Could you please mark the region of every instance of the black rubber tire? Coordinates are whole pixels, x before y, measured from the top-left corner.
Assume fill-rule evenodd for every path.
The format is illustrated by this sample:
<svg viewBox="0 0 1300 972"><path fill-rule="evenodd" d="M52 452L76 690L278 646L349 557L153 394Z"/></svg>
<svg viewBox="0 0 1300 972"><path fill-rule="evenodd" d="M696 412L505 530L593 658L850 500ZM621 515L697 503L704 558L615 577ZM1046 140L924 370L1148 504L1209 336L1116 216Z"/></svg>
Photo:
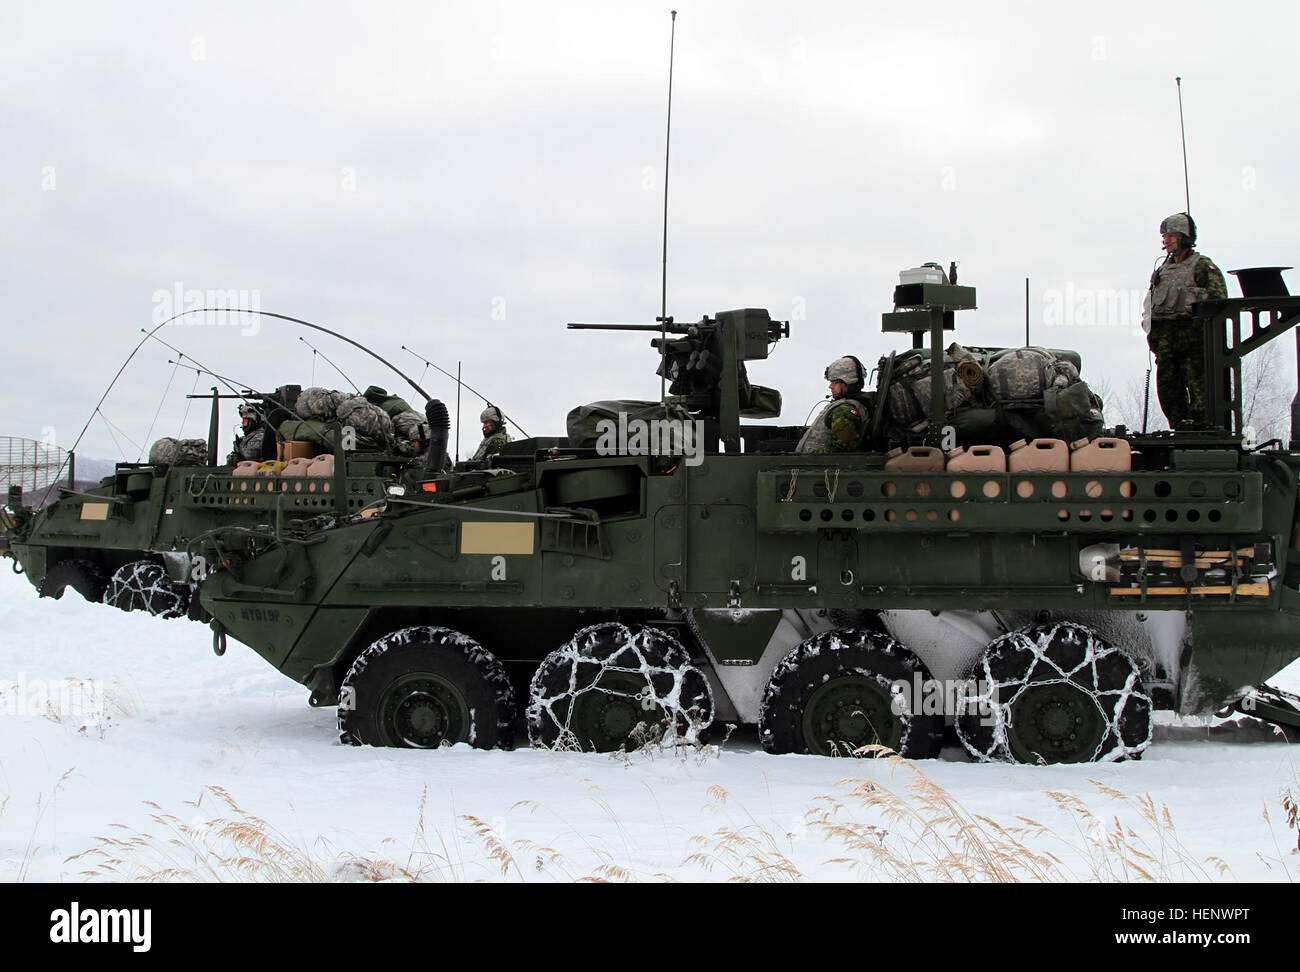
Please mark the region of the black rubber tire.
<svg viewBox="0 0 1300 972"><path fill-rule="evenodd" d="M339 688L338 727L341 742L348 744L430 749L462 742L481 749L512 746L515 737L515 692L501 663L473 639L457 631L442 627L414 626L395 631L371 644L355 659Z"/></svg>
<svg viewBox="0 0 1300 972"><path fill-rule="evenodd" d="M774 669L763 698L759 722L760 740L766 752L853 756L865 746L881 745L907 758L933 758L939 754L944 723L943 712L925 713L914 706L914 686L932 684L930 673L917 656L890 636L875 630L856 628L824 632L796 646ZM895 690L896 683L903 683L907 689Z"/></svg>
<svg viewBox="0 0 1300 972"><path fill-rule="evenodd" d="M1066 621L1039 624L1001 636L989 644L971 676L978 688L967 696L955 722L961 744L978 760L1029 763L1068 763L1114 761L1138 757L1152 740L1151 700L1142 690L1139 668L1129 656L1084 625Z"/></svg>
<svg viewBox="0 0 1300 972"><path fill-rule="evenodd" d="M537 668L530 686L530 702L526 714L529 741L535 747L604 752L635 748L646 741L680 742L691 745L700 741L713 720L714 709L711 689L704 673L692 663L688 651L674 635L653 627L630 627L617 622L606 622L580 630L565 645L549 654Z"/></svg>
<svg viewBox="0 0 1300 972"><path fill-rule="evenodd" d="M103 603L124 611L142 610L152 615L168 619L187 616L191 593L187 586L175 584L168 578L162 565L150 560L140 560L123 565L112 576L103 595Z"/></svg>
<svg viewBox="0 0 1300 972"><path fill-rule="evenodd" d="M97 602L102 600L106 586L103 573L99 566L88 560L62 560L49 569L37 585L38 596L60 599L67 587L73 587L86 601Z"/></svg>

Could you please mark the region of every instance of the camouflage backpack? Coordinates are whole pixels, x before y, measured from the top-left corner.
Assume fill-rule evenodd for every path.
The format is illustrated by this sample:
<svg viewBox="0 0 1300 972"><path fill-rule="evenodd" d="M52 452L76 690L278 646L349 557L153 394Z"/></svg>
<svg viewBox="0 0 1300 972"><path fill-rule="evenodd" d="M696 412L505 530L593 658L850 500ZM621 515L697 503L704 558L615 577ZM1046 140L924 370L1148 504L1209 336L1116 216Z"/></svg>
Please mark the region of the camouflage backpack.
<svg viewBox="0 0 1300 972"><path fill-rule="evenodd" d="M918 433L928 429L932 378L929 358L917 350L910 350L896 358L887 398L887 416L892 427L901 432ZM959 376L958 367L961 361L972 356L954 344L944 359L943 384L945 416L968 406L972 402L973 392L971 386ZM886 359L881 359L880 367L883 374ZM961 357L955 356L953 352L960 352Z"/></svg>
<svg viewBox="0 0 1300 972"><path fill-rule="evenodd" d="M337 419L345 427L351 427L360 435L376 441L383 441L392 437L393 421L382 408L369 402L363 396L355 396L346 399L337 406Z"/></svg>
<svg viewBox="0 0 1300 972"><path fill-rule="evenodd" d="M154 442L149 451L149 463L157 465L196 466L207 466L207 444L205 439L179 439L171 437L165 437Z"/></svg>
<svg viewBox="0 0 1300 972"><path fill-rule="evenodd" d="M310 387L301 392L295 405L296 414L303 419L329 421L336 417L339 406L349 397L342 392L321 387Z"/></svg>
<svg viewBox="0 0 1300 972"><path fill-rule="evenodd" d="M409 409L392 416L392 424L394 433L398 439L407 442L427 442L430 437L429 425L424 415Z"/></svg>
<svg viewBox="0 0 1300 972"><path fill-rule="evenodd" d="M988 384L992 398L1000 407L1028 409L1041 407L1045 390L1056 376L1056 358L1048 352L1039 348L1015 348L995 355L987 371Z"/></svg>

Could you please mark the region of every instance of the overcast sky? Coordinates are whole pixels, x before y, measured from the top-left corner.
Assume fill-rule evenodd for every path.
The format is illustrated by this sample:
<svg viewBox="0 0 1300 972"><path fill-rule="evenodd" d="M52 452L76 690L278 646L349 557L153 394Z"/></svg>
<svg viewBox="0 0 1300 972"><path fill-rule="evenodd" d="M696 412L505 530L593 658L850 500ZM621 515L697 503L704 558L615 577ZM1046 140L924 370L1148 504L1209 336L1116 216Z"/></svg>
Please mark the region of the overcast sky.
<svg viewBox="0 0 1300 972"><path fill-rule="evenodd" d="M0 210L4 215L2 434L55 438L68 447L116 370L175 289L245 291L265 309L328 325L368 343L449 403L456 387L399 348L407 344L487 394L532 434L561 434L569 407L601 398L657 398L656 360L643 335L566 332L566 320L651 322L659 309L663 148L670 20L668 3L291 3L41 4L5 1L0 47ZM1143 375L1148 355L1134 315L1159 251L1159 220L1185 207L1175 75L1182 75L1192 204L1204 251L1224 269L1298 262L1295 12L1290 4L1022 4L677 3L667 306L680 321L734 307L766 307L793 332L750 377L785 392L784 422L799 423L825 390L821 372L831 358L852 352L870 364L902 342L879 331L900 268L959 260L960 282L978 287L980 310L959 314L956 339L979 346L1023 343L1025 276L1032 279L1033 342L1081 350L1085 376L1120 386ZM267 320L258 327L168 326L160 335L212 369L257 387L312 382L312 342L360 384L410 391L374 361L326 336ZM142 347L103 409L135 443L179 432L195 373L173 370L166 347ZM96 419L79 450L83 456L135 459L135 449ZM465 396L461 452L477 438L477 401ZM314 359L316 383L348 387L322 360ZM184 433L206 434L206 410L192 409Z"/></svg>

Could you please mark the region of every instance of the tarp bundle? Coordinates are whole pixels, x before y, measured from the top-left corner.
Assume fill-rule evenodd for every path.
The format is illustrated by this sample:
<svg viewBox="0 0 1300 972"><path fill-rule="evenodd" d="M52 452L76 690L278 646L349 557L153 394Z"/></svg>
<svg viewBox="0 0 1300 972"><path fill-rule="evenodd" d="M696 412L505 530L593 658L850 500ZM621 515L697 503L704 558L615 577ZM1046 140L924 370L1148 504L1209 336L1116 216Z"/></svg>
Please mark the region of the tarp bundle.
<svg viewBox="0 0 1300 972"><path fill-rule="evenodd" d="M357 448L392 448L394 427L393 421L383 407L370 401L364 395L348 395L344 392L311 386L301 392L294 407L300 421L292 420L281 422L277 430L284 440L306 440L324 447L330 446L324 428L331 422L336 421L344 428L352 428L357 436ZM372 386L367 392L378 391L384 400L392 400L409 410L409 405L395 396L388 396Z"/></svg>
<svg viewBox="0 0 1300 972"><path fill-rule="evenodd" d="M172 437L164 437L153 443L149 451L149 463L156 465L183 466L204 466L208 465L207 444L206 439L180 439Z"/></svg>
<svg viewBox="0 0 1300 972"><path fill-rule="evenodd" d="M603 428L618 431L621 422L625 435L629 427L665 420L665 406L657 401L621 400L606 400L575 407L567 414L566 425L569 445L573 448L594 448L602 434L600 423L607 421L614 424ZM668 406L666 417L678 423L689 421L690 414L678 406Z"/></svg>
<svg viewBox="0 0 1300 972"><path fill-rule="evenodd" d="M1021 438L1049 437L1069 440L1100 435L1103 427L1102 402L1080 377L1076 364L1063 354L1040 348L1006 349L994 352L965 348L955 343L944 352L944 384L945 424L954 428L957 445L1004 445ZM926 351L914 349L895 356L893 375L887 394L886 434L892 441L907 442L928 430L931 387L930 362ZM887 358L879 362L883 375Z"/></svg>
<svg viewBox="0 0 1300 972"><path fill-rule="evenodd" d="M371 385L362 393L365 400L381 409L391 420L392 431L398 441L399 447L406 446L418 452L430 441L430 431L426 417L420 412L414 410L406 400L398 396L388 394L384 389Z"/></svg>

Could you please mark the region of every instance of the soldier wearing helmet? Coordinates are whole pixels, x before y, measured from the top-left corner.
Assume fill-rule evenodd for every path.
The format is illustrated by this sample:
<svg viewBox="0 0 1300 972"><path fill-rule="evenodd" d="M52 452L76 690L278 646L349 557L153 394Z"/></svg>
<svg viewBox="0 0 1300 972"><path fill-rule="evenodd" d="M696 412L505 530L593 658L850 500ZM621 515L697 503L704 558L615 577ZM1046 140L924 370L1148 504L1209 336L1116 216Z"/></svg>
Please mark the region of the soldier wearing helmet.
<svg viewBox="0 0 1300 972"><path fill-rule="evenodd" d="M864 392L865 371L860 361L855 356L844 356L833 361L824 371L832 398L805 432L796 449L800 453L828 454L861 449L869 427L874 396Z"/></svg>
<svg viewBox="0 0 1300 972"><path fill-rule="evenodd" d="M504 445L511 440L505 429L506 422L503 414L496 406L489 404L480 414L484 439L471 459L475 461L484 460L493 455L499 453Z"/></svg>
<svg viewBox="0 0 1300 972"><path fill-rule="evenodd" d="M1194 428L1205 424L1205 323L1192 314L1197 301L1228 298L1224 275L1210 259L1194 251L1197 233L1195 223L1187 213L1178 213L1163 220L1159 226L1166 258L1153 274L1144 310L1143 325L1148 334L1148 345L1155 357L1158 399L1171 428Z"/></svg>

